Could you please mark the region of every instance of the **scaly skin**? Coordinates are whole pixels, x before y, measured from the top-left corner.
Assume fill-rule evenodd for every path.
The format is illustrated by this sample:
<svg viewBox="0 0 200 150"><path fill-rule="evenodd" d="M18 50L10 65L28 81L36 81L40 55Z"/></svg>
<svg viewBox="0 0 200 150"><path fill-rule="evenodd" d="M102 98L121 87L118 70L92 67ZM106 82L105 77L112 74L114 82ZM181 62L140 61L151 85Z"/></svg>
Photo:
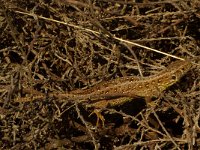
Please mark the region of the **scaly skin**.
<svg viewBox="0 0 200 150"><path fill-rule="evenodd" d="M128 101L130 101L135 97L145 97L147 101L147 99L152 97L156 97L167 88L175 83L180 80L180 78L186 74L190 69L192 67L192 63L188 61L177 60L171 64L164 70L155 75L149 76L150 77L145 77L141 79L133 76L127 77L123 77L112 80L98 84L89 89L72 91L68 93L49 93L49 97L54 97L62 101L70 100L75 101L87 101L87 107L92 107L97 108L93 111L97 116L97 121L96 125L98 126L100 119L102 122L103 127L104 125L104 118L98 110L98 108L104 108L108 106L108 105L113 106L120 105ZM29 93L36 93L35 95L29 97L21 98L15 100L16 102L20 102L31 101L39 99L45 99L46 96L43 93L39 94L33 90L30 90L34 92L26 91Z"/></svg>
<svg viewBox="0 0 200 150"><path fill-rule="evenodd" d="M109 103L111 106L115 105L119 105L135 97L156 97L167 88L175 83L191 69L192 63L188 61L177 60L171 64L162 71L157 74L147 77L141 79L137 77L133 76L117 78L112 80L100 83L88 89L82 90L78 90L72 91L68 93L49 93L48 97L54 97L63 102L67 100L78 101L88 101L90 105L99 108L106 107ZM14 101L19 102L30 101L39 99L43 99L47 96L42 93L40 94L34 94L33 96L22 98L17 99ZM32 93L27 92L27 93L32 94Z"/></svg>
<svg viewBox="0 0 200 150"><path fill-rule="evenodd" d="M59 93L55 95L54 96L59 98L61 101L65 101L66 99L79 100L87 100L94 101L94 105L96 101L98 105L100 100L104 101L107 99L112 99L108 101L113 105L116 103L117 105L120 104L120 100L123 104L124 102L129 100L125 98L121 98L124 97L156 97L167 88L177 82L192 66L191 62L187 61L185 61L177 60L171 64L164 70L159 73L158 74L147 77L142 78L142 79L131 76L129 77L123 77L112 80L98 84L95 86L89 89L74 91L67 93ZM102 101L101 104L102 106ZM107 103L109 102L104 102Z"/></svg>

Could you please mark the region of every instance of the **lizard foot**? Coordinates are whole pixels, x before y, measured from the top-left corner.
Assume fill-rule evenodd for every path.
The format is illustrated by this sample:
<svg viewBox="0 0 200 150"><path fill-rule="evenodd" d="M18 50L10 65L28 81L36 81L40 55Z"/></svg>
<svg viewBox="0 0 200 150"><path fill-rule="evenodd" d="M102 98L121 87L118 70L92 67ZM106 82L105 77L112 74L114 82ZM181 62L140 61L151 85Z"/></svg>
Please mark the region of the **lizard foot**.
<svg viewBox="0 0 200 150"><path fill-rule="evenodd" d="M157 101L153 101L148 103L147 102L147 106L151 108L154 108L158 106Z"/></svg>
<svg viewBox="0 0 200 150"><path fill-rule="evenodd" d="M102 116L100 110L96 109L89 115L89 117L94 114L96 114L97 118L96 127L98 127L100 119L102 123L103 128L104 127L104 123L105 119L103 116L103 114Z"/></svg>
<svg viewBox="0 0 200 150"><path fill-rule="evenodd" d="M149 97L145 97L145 101L147 105L147 107L154 108L157 106L158 106L157 101L151 101L153 100Z"/></svg>

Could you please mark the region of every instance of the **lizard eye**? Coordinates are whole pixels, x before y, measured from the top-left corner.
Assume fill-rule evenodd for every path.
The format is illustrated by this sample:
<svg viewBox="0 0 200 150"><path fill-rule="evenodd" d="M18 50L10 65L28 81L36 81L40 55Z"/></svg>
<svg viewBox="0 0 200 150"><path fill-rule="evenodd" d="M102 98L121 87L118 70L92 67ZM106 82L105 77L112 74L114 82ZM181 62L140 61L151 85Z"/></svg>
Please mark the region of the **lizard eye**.
<svg viewBox="0 0 200 150"><path fill-rule="evenodd" d="M172 75L171 78L171 79L176 80L176 75Z"/></svg>

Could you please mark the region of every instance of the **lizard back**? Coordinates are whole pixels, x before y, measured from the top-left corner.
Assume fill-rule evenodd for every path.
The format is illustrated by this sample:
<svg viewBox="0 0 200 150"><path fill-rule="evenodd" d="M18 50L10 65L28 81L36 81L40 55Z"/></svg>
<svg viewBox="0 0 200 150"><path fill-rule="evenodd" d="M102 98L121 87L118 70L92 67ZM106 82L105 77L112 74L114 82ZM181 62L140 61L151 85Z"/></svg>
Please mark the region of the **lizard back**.
<svg viewBox="0 0 200 150"><path fill-rule="evenodd" d="M159 73L158 74L147 77L145 77L142 79L135 77L131 76L114 79L107 82L100 83L93 87L89 89L84 90L80 90L76 92L72 92L60 94L56 95L61 98L78 99L95 99L115 97L136 97L134 96L148 97L157 96L168 87L172 85L178 81L191 67L192 66L191 62L187 61L177 60L169 65L168 67Z"/></svg>

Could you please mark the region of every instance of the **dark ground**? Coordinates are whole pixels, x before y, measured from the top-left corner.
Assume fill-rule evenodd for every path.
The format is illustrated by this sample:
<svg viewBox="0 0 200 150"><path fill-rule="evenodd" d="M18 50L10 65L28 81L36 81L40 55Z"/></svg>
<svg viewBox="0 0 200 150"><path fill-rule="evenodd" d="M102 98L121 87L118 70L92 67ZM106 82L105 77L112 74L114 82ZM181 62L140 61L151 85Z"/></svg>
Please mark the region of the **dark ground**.
<svg viewBox="0 0 200 150"><path fill-rule="evenodd" d="M118 150L133 149L200 149L200 70L198 64L194 66L180 81L166 90L160 97L155 99L158 105L153 108L147 107L142 97L113 108L106 108L102 113L106 119L105 127L95 126L96 120L95 114L89 117L90 111L84 108L85 104L75 104L70 102L62 103L55 98L48 98L48 92L61 92L90 87L100 82L124 76L140 75L137 63L141 64L140 69L144 76L149 76L161 70L175 59L168 55L159 53L140 46L141 45L155 49L172 55L191 60L195 57L199 58L200 52L200 0L134 0L93 0L1 0L0 13L0 137L0 149L23 149L27 150L38 149L50 149L54 150L71 149L114 149ZM20 102L20 97L29 97L34 101L16 103L17 98ZM38 93L46 93L47 98L33 100ZM148 118L153 118L158 125L153 124ZM138 47L133 43L139 43ZM32 91L27 94L27 90Z"/></svg>

